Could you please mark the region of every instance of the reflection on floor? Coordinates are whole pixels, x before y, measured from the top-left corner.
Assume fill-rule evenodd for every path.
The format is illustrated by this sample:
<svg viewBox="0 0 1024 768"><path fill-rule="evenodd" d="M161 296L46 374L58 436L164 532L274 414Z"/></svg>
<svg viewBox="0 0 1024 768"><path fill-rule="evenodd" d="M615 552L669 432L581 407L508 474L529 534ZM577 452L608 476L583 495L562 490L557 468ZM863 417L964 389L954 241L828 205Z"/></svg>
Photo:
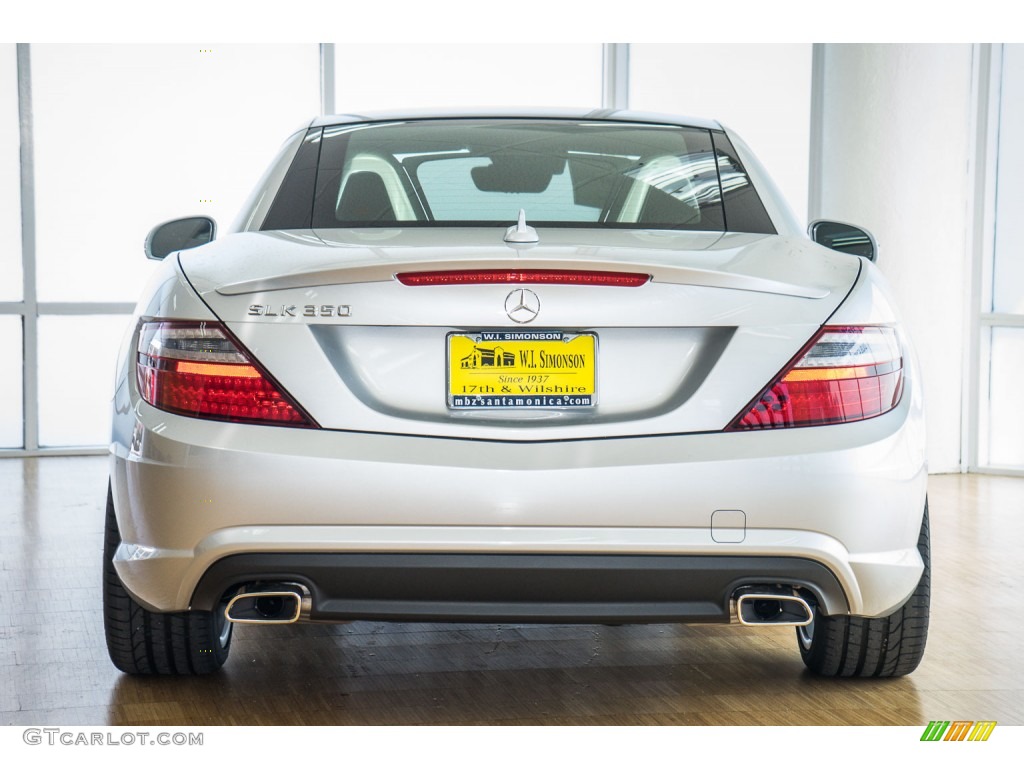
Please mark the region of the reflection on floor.
<svg viewBox="0 0 1024 768"><path fill-rule="evenodd" d="M934 559L933 620L928 654L918 672L892 681L833 681L814 678L803 670L792 630L710 626L556 626L351 623L237 629L230 659L222 672L206 679L142 679L119 675L106 656L100 612L100 556L106 474L105 458L0 459L0 724L114 725L523 723L540 724L924 724L933 719L997 720L1001 724L1024 724L1024 622L1019 601L1024 588L1024 478L949 475L932 477L930 491Z"/></svg>

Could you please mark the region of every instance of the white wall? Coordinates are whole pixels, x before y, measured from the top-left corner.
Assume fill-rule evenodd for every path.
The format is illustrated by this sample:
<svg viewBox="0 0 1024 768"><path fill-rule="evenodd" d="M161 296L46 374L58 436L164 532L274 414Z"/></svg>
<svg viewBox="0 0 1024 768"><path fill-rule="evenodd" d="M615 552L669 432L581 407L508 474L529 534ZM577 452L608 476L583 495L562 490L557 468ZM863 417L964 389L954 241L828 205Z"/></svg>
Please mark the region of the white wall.
<svg viewBox="0 0 1024 768"><path fill-rule="evenodd" d="M864 225L877 236L880 246L879 267L888 276L921 359L926 400L930 472L958 471L960 460L961 396L968 276L968 207L971 203L969 177L972 51L971 45L825 45L824 50L821 163L814 182L820 185L820 209L810 213Z"/></svg>
<svg viewBox="0 0 1024 768"><path fill-rule="evenodd" d="M997 225L993 234L993 258L991 286L983 286L981 312L1000 313L989 339L982 332L982 380L987 381L989 398L987 406L982 399L979 450L981 463L1024 470L1024 410L1020 406L1020 384L1024 377L1024 315L1024 212L1024 44L1009 44L1001 47L1001 65L999 97L998 151L995 190L995 213ZM1016 321L1017 327L1000 327Z"/></svg>
<svg viewBox="0 0 1024 768"><path fill-rule="evenodd" d="M808 152L811 108L811 44L630 44L630 108L642 111L663 112L716 119L738 133L749 145L782 191L799 221L806 221L808 194Z"/></svg>
<svg viewBox="0 0 1024 768"><path fill-rule="evenodd" d="M135 301L154 266L143 257L142 244L149 229L163 220L201 214L212 216L225 229L287 136L319 112L317 45L92 45L31 45L37 230L38 288L40 301Z"/></svg>
<svg viewBox="0 0 1024 768"><path fill-rule="evenodd" d="M18 104L16 49L14 44L1 44L0 49L0 301L20 301L22 297L20 180ZM0 448L20 446L22 439L22 381L20 361L22 357L22 326L20 317L15 315L0 315Z"/></svg>
<svg viewBox="0 0 1024 768"><path fill-rule="evenodd" d="M16 51L15 44L1 44L0 49L0 301L19 301L22 296L20 178L19 142L20 144Z"/></svg>
<svg viewBox="0 0 1024 768"><path fill-rule="evenodd" d="M601 44L535 44L513 43L465 44L369 44L337 43L335 47L335 111L339 113L414 108L541 106L596 108L600 106L602 53Z"/></svg>

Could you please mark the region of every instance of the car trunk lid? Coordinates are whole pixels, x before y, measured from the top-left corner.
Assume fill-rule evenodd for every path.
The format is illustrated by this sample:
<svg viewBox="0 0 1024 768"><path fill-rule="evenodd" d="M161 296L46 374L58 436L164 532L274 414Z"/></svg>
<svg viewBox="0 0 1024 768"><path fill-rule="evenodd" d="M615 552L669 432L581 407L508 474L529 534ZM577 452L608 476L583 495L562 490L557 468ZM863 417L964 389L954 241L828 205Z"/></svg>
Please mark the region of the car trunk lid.
<svg viewBox="0 0 1024 768"><path fill-rule="evenodd" d="M722 430L832 314L857 278L859 262L799 239L764 235L541 228L538 244L509 244L492 228L400 228L246 233L179 255L183 270L208 306L324 428L491 439L538 440ZM548 399L526 403L524 397L553 394L531 388L544 382L517 379L529 370L510 371L504 384L489 367L510 356L517 365L544 350L543 341L518 341L509 334L555 334L564 345L589 346L593 398L579 406ZM646 277L637 287L564 283L514 282L463 284L456 277L479 271L510 273L622 273ZM462 381L467 365L498 391L467 394L520 397L459 406L451 385ZM454 276L447 284L407 285L395 276L428 272ZM512 311L527 290L537 312L525 322Z"/></svg>

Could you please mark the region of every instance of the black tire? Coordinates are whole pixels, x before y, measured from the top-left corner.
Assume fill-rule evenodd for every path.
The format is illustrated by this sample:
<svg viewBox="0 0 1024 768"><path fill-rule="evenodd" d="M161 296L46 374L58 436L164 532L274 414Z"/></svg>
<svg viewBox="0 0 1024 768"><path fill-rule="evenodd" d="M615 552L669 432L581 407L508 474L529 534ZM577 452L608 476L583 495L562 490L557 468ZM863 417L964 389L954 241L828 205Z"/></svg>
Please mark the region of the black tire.
<svg viewBox="0 0 1024 768"><path fill-rule="evenodd" d="M146 610L129 595L120 581L113 564L113 556L121 541L117 525L111 491L108 486L103 562L103 609L105 633L109 656L116 667L129 674L197 675L216 672L228 658L231 638L231 626L221 612L195 611L160 613Z"/></svg>
<svg viewBox="0 0 1024 768"><path fill-rule="evenodd" d="M890 615L878 618L863 618L843 616L824 616L816 611L811 626L797 628L797 640L804 663L815 674L831 677L900 677L916 670L924 654L928 631L930 596L930 538L927 499L917 546L925 566L917 587L906 603Z"/></svg>

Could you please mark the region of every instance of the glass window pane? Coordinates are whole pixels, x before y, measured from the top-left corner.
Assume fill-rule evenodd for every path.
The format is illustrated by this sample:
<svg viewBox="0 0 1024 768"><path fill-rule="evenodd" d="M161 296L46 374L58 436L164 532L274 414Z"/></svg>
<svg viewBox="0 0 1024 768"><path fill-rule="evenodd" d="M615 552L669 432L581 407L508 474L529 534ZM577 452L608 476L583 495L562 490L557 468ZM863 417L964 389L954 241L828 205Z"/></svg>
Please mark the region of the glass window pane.
<svg viewBox="0 0 1024 768"><path fill-rule="evenodd" d="M514 222L521 209L530 223L604 227L637 227L722 231L724 223L720 182L734 193L748 185L745 176L734 166L717 165L709 130L562 120L518 119L485 121L466 119L402 122L365 126L328 128L323 132L314 203L313 227L389 227L400 221L403 226L498 225Z"/></svg>
<svg viewBox="0 0 1024 768"><path fill-rule="evenodd" d="M997 168L995 253L993 275L993 312L1024 314L1024 218L1019 214L1024 206L1024 141L1019 140L1024 133L1024 44L1004 45Z"/></svg>
<svg viewBox="0 0 1024 768"><path fill-rule="evenodd" d="M545 219L563 221L598 221L601 211L599 207L579 204L575 202L571 177L564 164L554 172L541 191L520 192L516 191L482 191L473 184L472 173L478 168L490 166L488 159L477 157L424 162L420 167L417 176L435 219L440 221L475 220L498 220L511 218L520 207L532 213L542 211Z"/></svg>
<svg viewBox="0 0 1024 768"><path fill-rule="evenodd" d="M989 449L988 464L1024 469L1024 409L1021 402L1021 384L1024 380L1024 328L993 328L991 340L991 362L989 386Z"/></svg>
<svg viewBox="0 0 1024 768"><path fill-rule="evenodd" d="M630 44L630 109L717 119L738 133L750 146L780 188L799 220L804 221L807 215L809 156L812 44Z"/></svg>
<svg viewBox="0 0 1024 768"><path fill-rule="evenodd" d="M154 265L143 256L142 244L149 229L162 221L197 214L212 215L225 230L284 140L319 111L318 45L228 45L205 48L190 45L32 45L39 298L43 301L130 301L136 298Z"/></svg>
<svg viewBox="0 0 1024 768"><path fill-rule="evenodd" d="M335 111L339 113L414 108L520 106L599 107L601 99L602 48L600 44L421 44L405 45L337 43L335 47L336 94Z"/></svg>
<svg viewBox="0 0 1024 768"><path fill-rule="evenodd" d="M20 179L20 144L17 77L16 48L15 44L0 44L0 301L19 301L22 297Z"/></svg>
<svg viewBox="0 0 1024 768"><path fill-rule="evenodd" d="M129 316L42 316L39 320L39 367L40 445L47 447L74 446L100 446L109 444L114 376L118 349L130 322Z"/></svg>
<svg viewBox="0 0 1024 768"><path fill-rule="evenodd" d="M20 316L9 316L0 316L0 448L20 447L23 443L22 378L22 322Z"/></svg>

